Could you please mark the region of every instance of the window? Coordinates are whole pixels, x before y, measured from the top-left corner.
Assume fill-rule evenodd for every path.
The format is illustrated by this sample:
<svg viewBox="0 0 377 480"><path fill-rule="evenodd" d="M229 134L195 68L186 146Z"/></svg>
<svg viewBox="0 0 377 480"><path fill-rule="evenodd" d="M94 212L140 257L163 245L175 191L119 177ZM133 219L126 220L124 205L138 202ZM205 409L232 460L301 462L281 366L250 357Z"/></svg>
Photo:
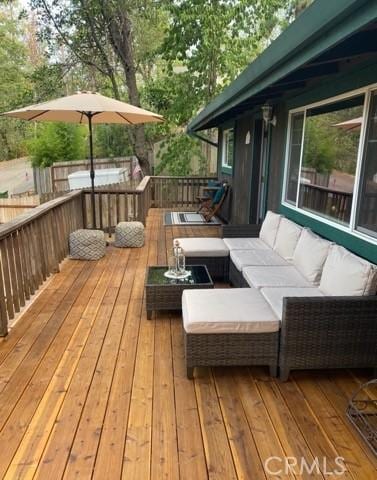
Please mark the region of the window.
<svg viewBox="0 0 377 480"><path fill-rule="evenodd" d="M302 138L304 119L304 114L302 112L292 115L291 122L290 141L289 145L288 166L287 191L286 200L292 203L296 203L298 183L300 163Z"/></svg>
<svg viewBox="0 0 377 480"><path fill-rule="evenodd" d="M232 128L223 131L223 135L222 156L222 166L224 170L231 171L233 166L234 148L234 129Z"/></svg>
<svg viewBox="0 0 377 480"><path fill-rule="evenodd" d="M298 109L290 113L288 139L286 157L286 168L283 201L287 205L316 217L320 217L331 223L336 223L346 230L357 231L377 238L377 92L366 88L363 90Z"/></svg>
<svg viewBox="0 0 377 480"><path fill-rule="evenodd" d="M361 178L360 187L358 207L357 228L360 232L365 232L377 237L377 94L375 91L371 99L367 128Z"/></svg>

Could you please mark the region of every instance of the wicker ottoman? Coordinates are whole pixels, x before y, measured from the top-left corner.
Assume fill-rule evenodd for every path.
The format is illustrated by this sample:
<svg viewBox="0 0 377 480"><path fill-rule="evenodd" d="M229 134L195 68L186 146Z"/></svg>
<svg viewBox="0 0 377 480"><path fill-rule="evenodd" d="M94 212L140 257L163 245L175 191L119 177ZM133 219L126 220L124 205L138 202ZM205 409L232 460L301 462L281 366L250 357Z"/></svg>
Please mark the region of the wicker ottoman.
<svg viewBox="0 0 377 480"><path fill-rule="evenodd" d="M105 254L106 243L104 233L103 231L97 230L80 229L71 233L69 237L69 245L70 257L74 259L85 260L97 260L103 257Z"/></svg>
<svg viewBox="0 0 377 480"><path fill-rule="evenodd" d="M178 240L184 252L186 259L186 265L196 265L205 264L212 279L219 281L227 281L228 277L229 263L229 250L222 239L218 238L210 238L201 237L197 238L191 237L185 238L176 238L174 241Z"/></svg>
<svg viewBox="0 0 377 480"><path fill-rule="evenodd" d="M188 378L193 378L194 367L217 366L243 366L261 365L269 366L271 375L276 377L277 371L280 321L258 290L253 288L242 288L240 289L184 290L182 297L182 311L184 331L185 357Z"/></svg>
<svg viewBox="0 0 377 480"><path fill-rule="evenodd" d="M115 231L115 240L114 245L117 247L142 247L144 244L144 225L140 222L121 222L116 226Z"/></svg>

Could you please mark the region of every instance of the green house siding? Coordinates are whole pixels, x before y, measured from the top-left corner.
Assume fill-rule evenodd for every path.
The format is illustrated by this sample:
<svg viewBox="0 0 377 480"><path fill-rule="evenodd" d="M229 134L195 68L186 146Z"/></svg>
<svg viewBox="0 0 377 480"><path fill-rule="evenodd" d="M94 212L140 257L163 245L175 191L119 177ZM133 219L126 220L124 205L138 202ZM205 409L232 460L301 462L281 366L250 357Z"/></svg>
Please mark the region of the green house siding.
<svg viewBox="0 0 377 480"><path fill-rule="evenodd" d="M322 236L343 246L358 255L372 262L377 264L377 245L374 245L357 237L352 234L328 225L316 219L309 217L303 213L295 211L288 207L281 205L280 208L280 212L288 218L303 226L309 227L315 232Z"/></svg>

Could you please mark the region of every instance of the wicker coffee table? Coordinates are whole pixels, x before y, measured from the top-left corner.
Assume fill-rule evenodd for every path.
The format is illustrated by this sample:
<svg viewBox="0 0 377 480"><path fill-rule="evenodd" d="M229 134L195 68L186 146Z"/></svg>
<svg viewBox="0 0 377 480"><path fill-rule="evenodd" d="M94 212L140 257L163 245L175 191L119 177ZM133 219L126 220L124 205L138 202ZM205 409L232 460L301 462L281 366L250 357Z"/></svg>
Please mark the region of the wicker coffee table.
<svg viewBox="0 0 377 480"><path fill-rule="evenodd" d="M190 276L184 279L168 279L164 275L168 268L167 266L152 266L147 268L145 285L146 291L146 300L147 318L151 319L153 310L181 310L181 302L183 289L193 289L214 288L213 282L205 265L190 265L185 268L192 273Z"/></svg>

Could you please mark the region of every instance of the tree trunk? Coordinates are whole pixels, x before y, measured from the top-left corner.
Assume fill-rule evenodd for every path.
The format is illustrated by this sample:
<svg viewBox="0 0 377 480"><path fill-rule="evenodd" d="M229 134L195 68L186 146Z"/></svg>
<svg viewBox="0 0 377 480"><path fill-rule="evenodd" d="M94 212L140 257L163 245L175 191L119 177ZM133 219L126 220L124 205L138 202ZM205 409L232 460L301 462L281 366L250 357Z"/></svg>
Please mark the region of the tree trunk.
<svg viewBox="0 0 377 480"><path fill-rule="evenodd" d="M111 12L104 3L102 10L108 27L110 40L124 70L130 103L135 106L140 107L140 100L136 77L136 70L134 60L132 34L132 26L131 21L125 8L123 10L118 4ZM144 175L150 175L150 167L148 157L148 152L144 125L135 125L132 129L132 138L134 150Z"/></svg>

